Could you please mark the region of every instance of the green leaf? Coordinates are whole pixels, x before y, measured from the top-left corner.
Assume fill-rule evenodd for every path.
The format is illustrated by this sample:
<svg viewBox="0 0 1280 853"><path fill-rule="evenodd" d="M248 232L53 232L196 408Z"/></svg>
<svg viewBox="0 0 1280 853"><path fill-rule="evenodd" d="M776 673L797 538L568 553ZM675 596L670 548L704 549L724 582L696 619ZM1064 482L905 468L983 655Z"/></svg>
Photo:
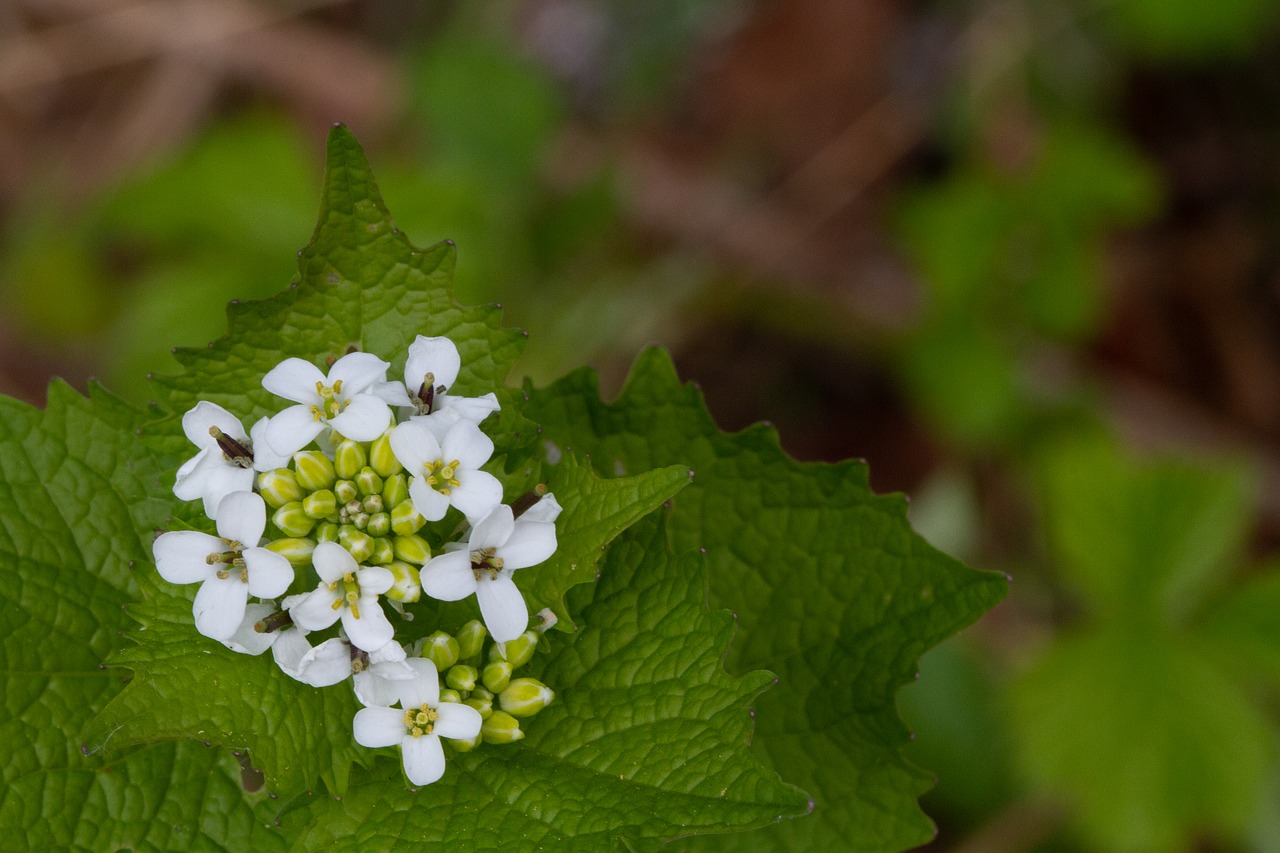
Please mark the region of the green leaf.
<svg viewBox="0 0 1280 853"><path fill-rule="evenodd" d="M671 555L658 517L632 528L609 550L593 603L582 614L583 629L558 643L540 678L558 691L554 704L524 724L528 737L514 746L481 749L451 758L445 782L420 791L406 790L396 772L353 784L342 801L312 800L282 817L285 827L302 826L299 847L313 850L334 844L371 844L378 849L418 849L422 843L465 840L469 850L548 849L594 851L613 848L619 838L642 842L762 824L805 811L809 799L755 761L747 748L752 734L751 701L774 680L768 672L754 671L736 679L725 672L721 661L734 628L731 614L706 610L704 562L699 554Z"/></svg>
<svg viewBox="0 0 1280 853"><path fill-rule="evenodd" d="M0 569L7 579L0 593L0 659L4 660L0 733L7 755L0 773L0 829L7 845L28 849L148 847L171 849L220 849L231 831L244 839L268 820L263 796L246 795L229 758L191 743L167 744L105 758L80 746L90 719L120 688L120 674L101 665L130 623L121 606L138 594L133 568L149 561L149 533L167 514L165 502L155 498L165 462L140 443L135 433L142 416L96 387L87 401L59 382L50 388L44 413L0 396ZM253 842L256 849L277 849L270 838Z"/></svg>
<svg viewBox="0 0 1280 853"><path fill-rule="evenodd" d="M589 454L598 472L610 475L681 463L695 470L693 484L674 498L668 533L676 551L706 547L712 606L733 608L741 626L729 656L731 672L767 668L777 672L782 683L759 700L758 748L787 780L809 790L817 803L814 816L754 834L716 839L726 845L856 850L900 849L929 840L933 831L914 800L928 785L928 775L908 764L900 752L909 737L894 708L894 691L913 677L917 659L927 649L974 619L1003 596L1006 582L996 574L974 572L934 550L909 529L901 496L875 496L868 487L864 465L799 464L783 454L772 431L761 426L730 436L716 429L696 389L680 384L667 354L653 349L639 358L617 402L602 403L593 373L582 371L531 395L526 414L543 425L545 440Z"/></svg>

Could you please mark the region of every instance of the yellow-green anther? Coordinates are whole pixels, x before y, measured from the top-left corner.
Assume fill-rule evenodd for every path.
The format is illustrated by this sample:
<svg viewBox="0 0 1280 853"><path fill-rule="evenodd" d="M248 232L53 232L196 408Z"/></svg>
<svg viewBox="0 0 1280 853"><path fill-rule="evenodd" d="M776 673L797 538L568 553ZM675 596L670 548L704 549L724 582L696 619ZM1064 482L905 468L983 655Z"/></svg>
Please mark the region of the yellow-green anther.
<svg viewBox="0 0 1280 853"><path fill-rule="evenodd" d="M511 679L513 668L509 662L500 660L491 662L485 666L482 675L482 680L485 687L494 693L499 693L507 687Z"/></svg>
<svg viewBox="0 0 1280 853"><path fill-rule="evenodd" d="M444 688L440 690L438 701L442 703L446 702L461 703L462 701L462 696L458 691L448 688Z"/></svg>
<svg viewBox="0 0 1280 853"><path fill-rule="evenodd" d="M284 538L271 541L265 547L269 550L282 555L296 568L304 567L310 564L312 554L317 544L315 540L307 538Z"/></svg>
<svg viewBox="0 0 1280 853"><path fill-rule="evenodd" d="M395 560L394 549L390 540L385 538L373 538L373 553L368 561L370 564L388 566ZM418 596L411 599L403 599L410 601L416 601Z"/></svg>
<svg viewBox="0 0 1280 853"><path fill-rule="evenodd" d="M517 719L507 712L500 710L494 710L489 717L484 719L481 729L481 738L485 743L496 744L512 743L521 739L525 736Z"/></svg>
<svg viewBox="0 0 1280 853"><path fill-rule="evenodd" d="M353 481L346 479L340 479L334 484L333 489L336 500L340 505L344 505L354 500L358 497L358 490Z"/></svg>
<svg viewBox="0 0 1280 853"><path fill-rule="evenodd" d="M336 500L333 492L327 488L313 492L305 497L302 502L304 512L313 519L321 520L333 515L337 511Z"/></svg>
<svg viewBox="0 0 1280 853"><path fill-rule="evenodd" d="M395 558L401 560L418 565L424 565L431 556L430 548L427 542L422 538L416 535L403 535L394 537L393 543Z"/></svg>
<svg viewBox="0 0 1280 853"><path fill-rule="evenodd" d="M498 703L502 710L516 717L526 717L534 715L549 705L554 698L554 691L541 682L531 678L518 678L512 680L505 689L498 694Z"/></svg>
<svg viewBox="0 0 1280 853"><path fill-rule="evenodd" d="M393 575L393 585L385 594L388 599L409 603L417 602L421 596L421 587L418 569L413 565L399 561L393 561L390 542L384 539L375 540L375 552L371 561L374 565L386 565ZM383 555L378 552L383 545L387 549L387 563L380 563L379 558Z"/></svg>
<svg viewBox="0 0 1280 853"><path fill-rule="evenodd" d="M506 643L504 648L495 644L490 655L491 660L504 660L511 664L514 671L530 661L538 643L538 634L533 631L527 631L516 638Z"/></svg>
<svg viewBox="0 0 1280 853"><path fill-rule="evenodd" d="M441 630L437 630L423 640L420 656L431 660L436 666L438 671L444 672L455 665L459 658L459 645L457 640L451 635Z"/></svg>
<svg viewBox="0 0 1280 853"><path fill-rule="evenodd" d="M379 493L365 497L362 501L362 506L364 511L372 515L384 511L383 501Z"/></svg>
<svg viewBox="0 0 1280 853"><path fill-rule="evenodd" d="M392 530L398 535L407 536L415 534L425 523L425 518L416 511L411 501L404 501L395 506L391 511L390 518Z"/></svg>
<svg viewBox="0 0 1280 853"><path fill-rule="evenodd" d="M354 480L356 476L367 464L367 455L363 444L349 439L344 439L335 449L334 463L335 471L338 477L349 480Z"/></svg>
<svg viewBox="0 0 1280 853"><path fill-rule="evenodd" d="M324 521L317 525L313 532L313 536L317 542L337 542L339 538L339 534L340 526L336 523L329 521Z"/></svg>
<svg viewBox="0 0 1280 853"><path fill-rule="evenodd" d="M381 495L385 509L391 509L406 501L408 497L407 479L403 473L397 473L385 477Z"/></svg>
<svg viewBox="0 0 1280 853"><path fill-rule="evenodd" d="M378 512L369 516L368 522L366 526L366 531L371 535L377 537L383 537L391 532L391 525L390 516L384 512Z"/></svg>
<svg viewBox="0 0 1280 853"><path fill-rule="evenodd" d="M449 668L445 675L445 682L447 686L462 692L469 692L475 688L478 677L476 667L458 664Z"/></svg>
<svg viewBox="0 0 1280 853"><path fill-rule="evenodd" d="M341 525L339 533L339 543L348 550L358 563L363 563L373 554L373 539L363 532L350 525Z"/></svg>
<svg viewBox="0 0 1280 853"><path fill-rule="evenodd" d="M278 509L288 503L302 500L306 492L299 484L293 471L283 468L278 468L258 475L258 487L263 498L270 507Z"/></svg>
<svg viewBox="0 0 1280 853"><path fill-rule="evenodd" d="M306 537L315 525L316 521L305 513L301 501L293 501L285 504L276 510L272 517L274 524L288 536L297 538Z"/></svg>
<svg viewBox="0 0 1280 853"><path fill-rule="evenodd" d="M484 641L488 635L488 631L482 622L478 620L472 620L462 626L457 635L460 659L465 660L478 656L482 649Z"/></svg>
<svg viewBox="0 0 1280 853"><path fill-rule="evenodd" d="M308 491L315 491L332 488L336 480L336 474L333 462L321 451L300 451L294 454L293 458L298 484Z"/></svg>
<svg viewBox="0 0 1280 853"><path fill-rule="evenodd" d="M403 467L393 452L389 439L391 431L389 429L371 443L369 454L369 465L380 477L388 477L402 471Z"/></svg>
<svg viewBox="0 0 1280 853"><path fill-rule="evenodd" d="M380 495L382 489L384 484L382 479L371 467L363 466L354 478L357 488L362 496Z"/></svg>
<svg viewBox="0 0 1280 853"><path fill-rule="evenodd" d="M478 733L475 737L468 739L446 739L455 751L462 753L471 751L481 744L482 740L482 736Z"/></svg>
<svg viewBox="0 0 1280 853"><path fill-rule="evenodd" d="M488 718L493 712L492 698L479 698L474 693L462 703L468 705L480 713L482 720Z"/></svg>

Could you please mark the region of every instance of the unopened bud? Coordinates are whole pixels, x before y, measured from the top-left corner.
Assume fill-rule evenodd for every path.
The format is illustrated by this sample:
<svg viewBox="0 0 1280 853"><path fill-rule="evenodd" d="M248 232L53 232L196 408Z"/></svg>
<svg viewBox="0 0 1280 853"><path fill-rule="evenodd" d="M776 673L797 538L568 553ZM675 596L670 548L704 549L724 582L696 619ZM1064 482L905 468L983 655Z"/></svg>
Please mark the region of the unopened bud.
<svg viewBox="0 0 1280 853"><path fill-rule="evenodd" d="M490 701L492 703L495 698L495 694L482 685L477 685L471 692L471 697Z"/></svg>
<svg viewBox="0 0 1280 853"><path fill-rule="evenodd" d="M462 626L457 635L460 649L459 653L460 659L465 660L478 656L482 649L484 641L488 635L487 628L480 620L472 620Z"/></svg>
<svg viewBox="0 0 1280 853"><path fill-rule="evenodd" d="M372 555L369 559L369 564L388 566L395 560L394 549L389 539L376 537L372 539L373 543L373 551ZM412 601L417 601L417 595L412 599L405 599Z"/></svg>
<svg viewBox="0 0 1280 853"><path fill-rule="evenodd" d="M359 493L355 483L347 479L337 480L333 488L336 500L339 505L345 505L357 498Z"/></svg>
<svg viewBox="0 0 1280 853"><path fill-rule="evenodd" d="M335 483L336 477L334 464L322 451L300 451L294 454L293 460L298 482L303 488L309 491L318 491L324 489L331 489Z"/></svg>
<svg viewBox="0 0 1280 853"><path fill-rule="evenodd" d="M445 675L445 682L447 686L460 691L469 692L475 688L478 676L477 668L467 665L458 664L449 668Z"/></svg>
<svg viewBox="0 0 1280 853"><path fill-rule="evenodd" d="M372 515L384 511L384 507L382 498L380 494L374 494L363 498L362 505L364 511Z"/></svg>
<svg viewBox="0 0 1280 853"><path fill-rule="evenodd" d="M369 516L366 529L369 534L376 537L383 537L391 532L391 525L390 516L384 512L378 512Z"/></svg>
<svg viewBox="0 0 1280 853"><path fill-rule="evenodd" d="M416 511L411 501L406 500L397 505L391 510L390 517L392 529L397 535L407 536L415 534L425 523L425 518Z"/></svg>
<svg viewBox="0 0 1280 853"><path fill-rule="evenodd" d="M518 678L512 680L505 689L497 695L500 708L515 717L530 717L548 706L554 698L554 691L536 679L528 678Z"/></svg>
<svg viewBox="0 0 1280 853"><path fill-rule="evenodd" d="M408 499L407 481L403 473L397 473L385 477L381 495L385 509L391 509L399 505Z"/></svg>
<svg viewBox="0 0 1280 853"><path fill-rule="evenodd" d="M334 542L338 541L340 527L337 523L325 521L318 524L313 531L313 536L317 542Z"/></svg>
<svg viewBox="0 0 1280 853"><path fill-rule="evenodd" d="M334 493L327 488L313 492L305 497L302 502L304 511L310 517L318 520L327 518L336 512L336 501Z"/></svg>
<svg viewBox="0 0 1280 853"><path fill-rule="evenodd" d="M345 438L335 449L334 465L337 476L348 480L353 480L363 467L367 466L367 457L363 444Z"/></svg>
<svg viewBox="0 0 1280 853"><path fill-rule="evenodd" d="M403 468L393 451L389 440L391 429L372 441L370 448L368 465L379 475L385 477L401 472Z"/></svg>
<svg viewBox="0 0 1280 853"><path fill-rule="evenodd" d="M458 703L462 703L462 698L459 692L450 688L442 688L439 693L438 702L442 703L447 702Z"/></svg>
<svg viewBox="0 0 1280 853"><path fill-rule="evenodd" d="M482 720L488 718L493 712L493 707L492 698L483 698L477 697L474 693L462 703L469 706L480 712Z"/></svg>
<svg viewBox="0 0 1280 853"><path fill-rule="evenodd" d="M382 479L371 467L363 466L354 478L354 480L361 496L368 496L380 494L384 484Z"/></svg>
<svg viewBox="0 0 1280 853"><path fill-rule="evenodd" d="M312 554L317 544L315 540L307 538L284 538L271 541L264 546L268 549L283 556L296 568L303 567L310 563Z"/></svg>
<svg viewBox="0 0 1280 853"><path fill-rule="evenodd" d="M538 643L538 634L533 631L525 631L524 633L504 644L494 646L490 656L492 660L504 660L511 664L513 669L518 669L530 661Z"/></svg>
<svg viewBox="0 0 1280 853"><path fill-rule="evenodd" d="M438 630L424 639L420 655L432 661L440 672L445 672L455 665L459 658L459 644L456 638L441 630Z"/></svg>
<svg viewBox="0 0 1280 853"><path fill-rule="evenodd" d="M456 752L463 753L471 751L477 747L482 741L482 736L478 733L475 737L468 739L446 739Z"/></svg>
<svg viewBox="0 0 1280 853"><path fill-rule="evenodd" d="M299 485L294 472L284 468L279 468L258 474L258 484L259 490L265 502L273 508L279 508L288 503L302 500L305 494L304 489Z"/></svg>
<svg viewBox="0 0 1280 853"><path fill-rule="evenodd" d="M499 660L488 663L484 668L482 675L483 684L486 688L494 693L499 693L507 687L511 679L513 667L506 661Z"/></svg>
<svg viewBox="0 0 1280 853"><path fill-rule="evenodd" d="M339 543L348 550L358 563L363 563L373 554L373 539L363 532L350 525L341 525L339 533Z"/></svg>
<svg viewBox="0 0 1280 853"><path fill-rule="evenodd" d="M315 520L306 514L300 501L291 501L282 506L272 515L272 520L277 527L288 536L297 538L306 537L315 525Z"/></svg>
<svg viewBox="0 0 1280 853"><path fill-rule="evenodd" d="M525 736L517 719L507 712L500 710L495 710L482 722L481 737L485 743L498 744L512 743L521 739Z"/></svg>
<svg viewBox="0 0 1280 853"><path fill-rule="evenodd" d="M353 515L350 520L355 527L360 530L366 530L370 516L362 510Z"/></svg>
<svg viewBox="0 0 1280 853"><path fill-rule="evenodd" d="M427 542L416 534L406 536L396 536L393 542L395 558L418 565L424 565L430 557L430 548Z"/></svg>

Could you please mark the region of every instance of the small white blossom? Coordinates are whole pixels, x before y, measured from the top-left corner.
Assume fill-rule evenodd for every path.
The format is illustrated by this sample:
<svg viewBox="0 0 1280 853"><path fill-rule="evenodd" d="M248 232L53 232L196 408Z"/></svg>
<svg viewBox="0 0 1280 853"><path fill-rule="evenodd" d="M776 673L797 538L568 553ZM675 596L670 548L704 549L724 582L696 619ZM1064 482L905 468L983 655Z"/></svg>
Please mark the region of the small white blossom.
<svg viewBox="0 0 1280 853"><path fill-rule="evenodd" d="M154 541L153 550L159 574L172 584L201 583L193 607L195 625L203 635L223 642L236 634L244 619L248 597L274 598L284 593L294 576L293 568L283 556L257 546L265 528L265 503L257 493L244 491L231 493L219 504L216 536L197 531L175 531L162 534Z"/></svg>
<svg viewBox="0 0 1280 853"><path fill-rule="evenodd" d="M173 491L179 499L187 501L202 499L206 516L216 520L218 507L222 499L233 492L252 491L256 471L265 471L286 465L288 459L272 452L262 436L267 420L262 418L253 428L251 435L247 435L239 419L220 406L202 400L182 417L183 430L189 440L199 449L196 455L184 463L178 470Z"/></svg>
<svg viewBox="0 0 1280 853"><path fill-rule="evenodd" d="M461 360L456 345L446 337L429 337L419 335L408 349L404 384L394 382L380 383L374 391L391 405L412 408L412 421L427 426L441 441L452 425L463 419L478 423L500 407L495 394L489 393L481 397L464 397L448 393L460 372Z"/></svg>
<svg viewBox="0 0 1280 853"><path fill-rule="evenodd" d="M352 675L349 644L337 637L313 647L307 639L308 631L296 626L286 626L274 632L276 639L271 647L275 661L282 671L291 678L314 687L324 687L339 683ZM285 598L282 606L287 610L295 603L305 598L306 593Z"/></svg>
<svg viewBox="0 0 1280 853"><path fill-rule="evenodd" d="M415 421L398 425L390 434L390 444L395 455L412 479L409 486L410 497L417 512L430 522L442 519L450 505L456 507L473 523L501 502L502 496L501 483L492 475L479 469L492 455L494 448L492 440L470 421L460 421L452 426L440 441L430 429Z"/></svg>
<svg viewBox="0 0 1280 853"><path fill-rule="evenodd" d="M343 627L352 644L367 652L376 651L393 639L394 631L379 603L379 596L391 588L395 579L390 571L380 566L360 566L347 550L335 542L320 542L312 555L312 562L322 581L317 588L292 604L288 610L296 626L308 631L324 630L340 619Z"/></svg>
<svg viewBox="0 0 1280 853"><path fill-rule="evenodd" d="M327 377L311 363L298 358L287 358L265 375L261 383L269 392L299 404L285 409L270 419L265 431L266 441L276 453L290 455L303 448L329 427L344 437L357 441L371 441L383 433L391 422L391 412L386 402L372 392L373 386L384 381L389 364L369 353L355 352L336 360Z"/></svg>
<svg viewBox="0 0 1280 853"><path fill-rule="evenodd" d="M261 654L273 645L280 632L260 632L255 629L256 624L277 611L273 605L260 603L249 603L246 607L245 614L240 625L233 635L222 641L231 651L254 656Z"/></svg>
<svg viewBox="0 0 1280 853"><path fill-rule="evenodd" d="M364 705L370 707L378 706L385 707L395 704L399 697L399 683L415 677L415 671L407 662L407 655L402 645L393 640L377 651L368 653L367 667L353 675L353 686L357 699Z"/></svg>
<svg viewBox="0 0 1280 853"><path fill-rule="evenodd" d="M454 601L475 594L486 626L495 641L501 643L513 640L524 632L528 624L528 608L512 577L513 571L541 563L553 554L557 545L554 525L551 521L528 520L528 513L516 520L509 506L499 505L474 526L465 549L447 551L429 561L422 569L420 575L423 591L437 600Z"/></svg>
<svg viewBox="0 0 1280 853"><path fill-rule="evenodd" d="M356 741L364 746L373 748L400 745L405 774L413 785L429 785L442 777L445 769L445 759L440 737L467 740L478 736L482 723L481 715L475 708L459 703L439 701L439 674L433 662L420 658L411 658L407 662L415 672L415 678L398 682L398 698L401 708L379 707L366 707L356 713L353 723L353 733Z"/></svg>

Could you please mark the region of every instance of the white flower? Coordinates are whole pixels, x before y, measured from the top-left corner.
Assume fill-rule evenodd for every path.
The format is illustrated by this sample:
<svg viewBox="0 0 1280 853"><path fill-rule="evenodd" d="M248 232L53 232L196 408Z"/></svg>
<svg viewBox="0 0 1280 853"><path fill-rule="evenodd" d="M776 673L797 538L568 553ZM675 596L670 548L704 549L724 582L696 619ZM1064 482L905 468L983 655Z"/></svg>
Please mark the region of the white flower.
<svg viewBox="0 0 1280 853"><path fill-rule="evenodd" d="M287 458L273 453L262 438L267 419L261 419L253 428L251 437L247 436L239 419L220 406L202 401L183 415L183 430L189 440L199 448L198 453L179 468L173 491L178 498L185 501L202 499L206 516L216 520L218 507L222 499L233 492L252 491L256 472L286 466Z"/></svg>
<svg viewBox="0 0 1280 853"><path fill-rule="evenodd" d="M367 667L353 675L353 687L358 700L365 706L391 706L399 700L399 683L415 677L415 671L406 661L407 655L401 644L393 640L376 651L368 653Z"/></svg>
<svg viewBox="0 0 1280 853"><path fill-rule="evenodd" d="M388 364L370 353L356 352L342 357L333 364L327 377L311 363L298 358L287 358L265 375L261 383L268 391L299 404L285 409L270 419L265 431L266 441L276 453L290 455L303 448L328 426L344 437L357 441L371 441L383 433L392 419L388 404L372 392L373 385L384 381Z"/></svg>
<svg viewBox="0 0 1280 853"><path fill-rule="evenodd" d="M248 603L241 624L234 633L222 642L234 652L256 656L261 654L273 645L280 631L260 632L255 629L255 625L276 611L276 606L262 603Z"/></svg>
<svg viewBox="0 0 1280 853"><path fill-rule="evenodd" d="M356 713L353 723L354 738L361 745L372 748L400 745L406 775L412 784L421 786L431 784L441 778L445 769L445 760L440 737L463 740L477 737L482 724L481 715L475 708L459 703L439 701L438 671L430 660L414 658L406 661L415 670L415 677L398 683L398 698L401 708L379 707L366 707Z"/></svg>
<svg viewBox="0 0 1280 853"><path fill-rule="evenodd" d="M307 639L308 631L295 626L286 626L273 633L277 636L271 648L276 663L285 674L296 680L314 687L325 687L339 683L352 675L349 643L334 637L313 648ZM287 610L294 601L301 600L305 595L287 597L283 604Z"/></svg>
<svg viewBox="0 0 1280 853"><path fill-rule="evenodd" d="M494 448L492 440L470 421L461 421L452 426L441 440L427 427L415 421L397 425L390 435L390 443L395 456L413 478L409 486L409 493L415 510L429 522L442 519L451 504L473 522L501 502L502 496L501 484L494 476L478 469L492 456Z"/></svg>
<svg viewBox="0 0 1280 853"><path fill-rule="evenodd" d="M524 632L528 624L528 608L512 578L514 570L541 563L553 554L557 545L554 523L547 521L514 519L510 506L498 505L473 528L466 549L445 552L429 561L421 570L420 577L424 592L437 600L454 601L475 594L486 626L494 640L500 643L512 640Z"/></svg>
<svg viewBox="0 0 1280 853"><path fill-rule="evenodd" d="M223 642L236 634L244 618L248 596L275 598L286 590L294 575L292 567L283 556L257 546L265 528L265 503L257 493L242 491L225 496L218 508L217 537L198 531L173 531L160 535L152 546L158 572L168 582L180 584L201 582L193 607L196 628L206 636Z"/></svg>
<svg viewBox="0 0 1280 853"><path fill-rule="evenodd" d="M478 423L500 407L495 394L490 393L480 397L465 397L448 394L460 370L461 360L456 345L446 337L428 337L419 335L409 347L405 368L405 383L387 382L376 387L374 391L390 405L413 408L413 421L428 426L440 441L451 426L462 419Z"/></svg>
<svg viewBox="0 0 1280 853"><path fill-rule="evenodd" d="M324 630L341 618L343 628L353 645L367 652L377 651L394 637L394 630L379 604L379 596L391 588L395 579L390 571L380 566L361 567L347 550L335 542L320 542L312 555L312 562L322 581L317 588L292 604L289 611L296 626L308 631Z"/></svg>

